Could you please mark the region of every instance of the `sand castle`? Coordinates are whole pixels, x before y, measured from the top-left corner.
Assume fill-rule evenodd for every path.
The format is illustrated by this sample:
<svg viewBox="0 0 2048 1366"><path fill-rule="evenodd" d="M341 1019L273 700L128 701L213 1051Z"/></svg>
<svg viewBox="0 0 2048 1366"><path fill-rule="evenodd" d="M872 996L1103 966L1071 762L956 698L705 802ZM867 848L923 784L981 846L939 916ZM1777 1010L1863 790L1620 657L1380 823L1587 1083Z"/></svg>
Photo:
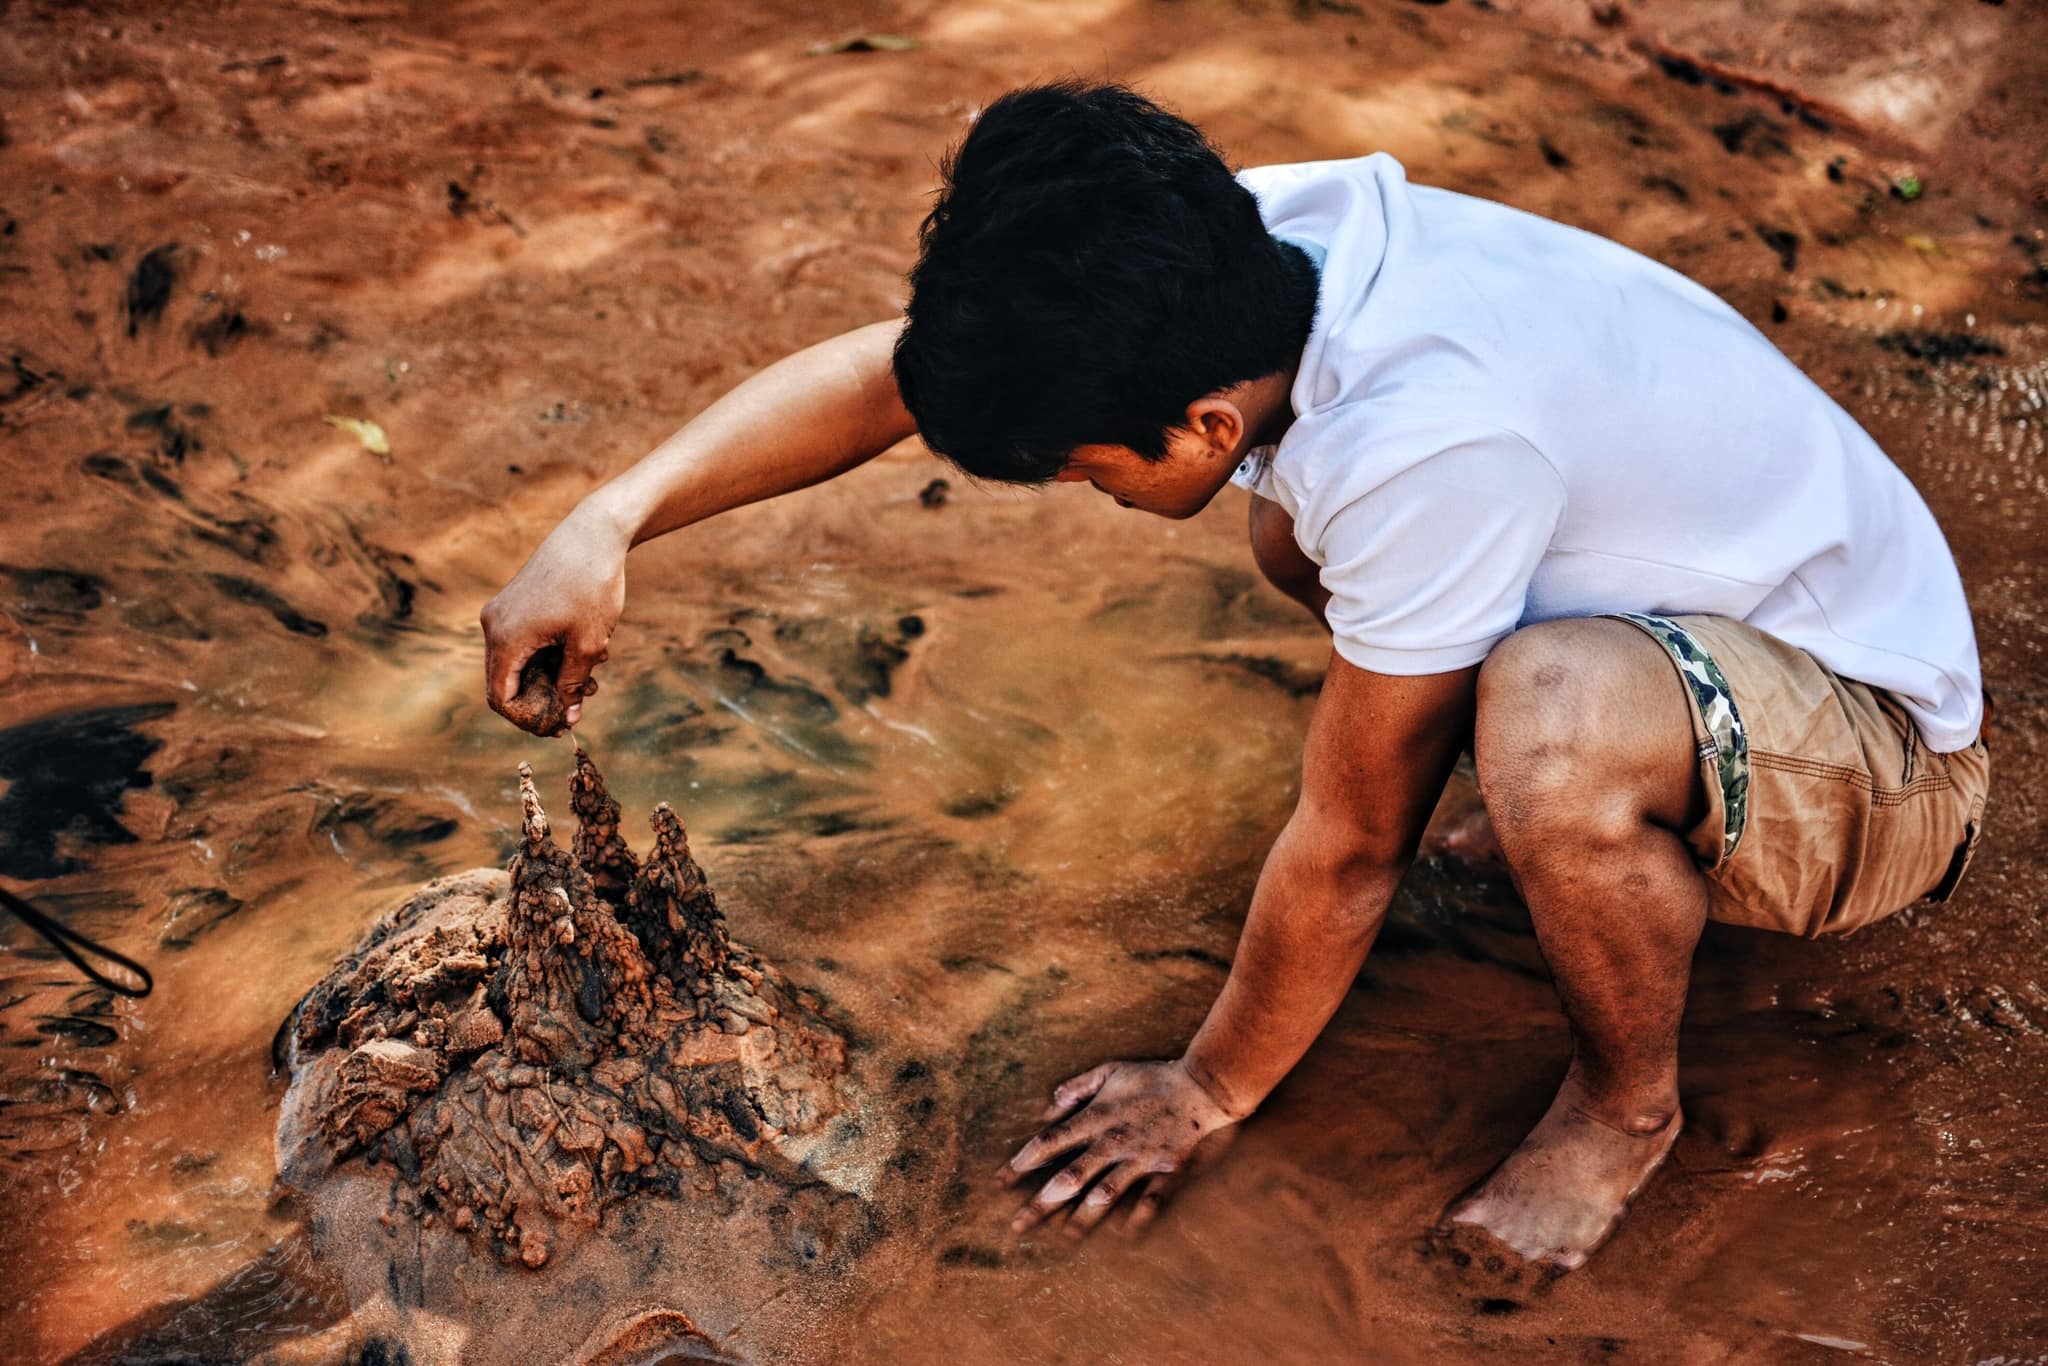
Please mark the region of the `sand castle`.
<svg viewBox="0 0 2048 1366"><path fill-rule="evenodd" d="M670 806L655 809L653 851L638 859L619 834L619 811L588 756L579 752L570 791L578 825L571 852L556 844L527 766L521 764L522 841L505 874L484 869L432 882L384 920L303 1001L287 1025L291 1085L279 1121L279 1171L284 1186L315 1192L345 1172L389 1177L388 1223L409 1218L467 1236L475 1252L537 1268L622 1202L641 1196L729 1207L763 1185L832 1204L863 1184L859 1171L834 1165L861 1125L851 1115L844 1040L822 1016L819 1000L728 936L726 922ZM798 1234L800 1259L818 1255Z"/></svg>

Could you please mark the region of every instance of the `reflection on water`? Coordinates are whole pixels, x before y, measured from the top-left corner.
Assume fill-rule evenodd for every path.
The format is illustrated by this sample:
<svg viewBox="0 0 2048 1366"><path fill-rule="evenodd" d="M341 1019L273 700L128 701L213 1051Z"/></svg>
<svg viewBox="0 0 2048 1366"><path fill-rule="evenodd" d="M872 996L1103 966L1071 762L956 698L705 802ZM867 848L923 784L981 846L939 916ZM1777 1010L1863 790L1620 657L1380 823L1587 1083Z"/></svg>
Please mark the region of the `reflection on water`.
<svg viewBox="0 0 2048 1366"><path fill-rule="evenodd" d="M269 13L122 25L80 48L76 15L22 21L23 72L0 146L0 302L30 324L0 379L11 478L0 597L0 876L72 925L149 960L159 989L133 1005L84 986L15 925L0 931L0 1179L14 1228L0 1249L0 1356L31 1361L167 1357L342 1359L357 1330L272 1193L272 1035L298 996L415 884L510 852L518 759L559 782L570 747L516 735L480 706L476 607L579 493L750 369L806 340L892 311L932 158L988 92L1041 71L1046 35L1184 105L1246 162L1393 149L1417 178L1493 195L1622 237L1728 294L1873 427L1952 528L2011 735L1999 758L2013 825L1994 830L1963 900L1836 946L1715 932L1702 952L1684 1046L1688 1133L1609 1251L1563 1282L1460 1261L1423 1231L1542 1111L1564 1062L1562 1026L1532 938L1506 889L1453 867L1422 866L1330 1033L1219 1166L1144 1240L1014 1241L981 1178L1030 1127L1045 1087L1098 1059L1177 1050L1218 988L1263 850L1287 813L1324 644L1249 568L1236 493L1187 525L1143 520L1077 490L919 499L933 466L907 448L840 482L636 552L629 613L584 730L629 818L675 800L739 933L833 1003L879 1075L916 1078L931 1125L904 1141L934 1213L894 1229L831 1316L777 1319L779 1340L820 1360L1324 1358L1366 1346L1387 1361L1496 1350L1738 1358L1843 1351L1897 1358L2038 1351L2048 1044L2037 857L2010 835L2037 806L2044 436L2040 210L2000 187L1949 180L1916 202L1889 193L1903 155L1715 76L1647 61L1579 18L1559 44L1500 7L953 7L920 53L803 59L801 7L575 15L481 2L433 16ZM391 435L385 460L321 418L371 416Z"/></svg>

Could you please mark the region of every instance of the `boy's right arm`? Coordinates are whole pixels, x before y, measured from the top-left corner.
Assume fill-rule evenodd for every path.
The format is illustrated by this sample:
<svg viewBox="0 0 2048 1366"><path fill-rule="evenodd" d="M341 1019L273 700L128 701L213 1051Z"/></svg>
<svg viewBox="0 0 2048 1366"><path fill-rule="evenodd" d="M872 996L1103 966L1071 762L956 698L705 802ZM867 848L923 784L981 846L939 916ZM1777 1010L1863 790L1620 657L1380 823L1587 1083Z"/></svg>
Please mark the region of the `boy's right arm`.
<svg viewBox="0 0 2048 1366"><path fill-rule="evenodd" d="M483 608L488 702L502 715L531 729L537 719L513 706L522 671L536 652L559 644L563 655L555 683L572 725L580 716L582 698L597 689L589 674L602 659L624 604L626 553L642 542L724 511L827 480L869 460L917 431L895 384L890 355L902 321L892 320L865 326L793 354L742 382L626 471L588 495L546 538L512 580Z"/></svg>

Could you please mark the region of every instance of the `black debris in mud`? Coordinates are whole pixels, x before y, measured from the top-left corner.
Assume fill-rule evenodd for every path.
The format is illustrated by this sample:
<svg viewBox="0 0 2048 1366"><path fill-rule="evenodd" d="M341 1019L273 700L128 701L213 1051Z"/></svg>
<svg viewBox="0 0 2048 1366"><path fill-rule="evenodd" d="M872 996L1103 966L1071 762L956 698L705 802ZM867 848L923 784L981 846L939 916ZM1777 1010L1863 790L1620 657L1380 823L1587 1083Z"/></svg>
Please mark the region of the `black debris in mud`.
<svg viewBox="0 0 2048 1366"><path fill-rule="evenodd" d="M1949 332L1902 330L1880 335L1878 345L1883 349L1933 364L1939 364L1955 361L1973 361L1986 357L1998 357L2006 354L2003 347L1987 338L1964 332Z"/></svg>
<svg viewBox="0 0 2048 1366"><path fill-rule="evenodd" d="M188 453L203 449L203 444L193 431L179 420L171 404L159 404L133 411L125 423L127 430L140 433L156 432L158 454L168 463L181 464Z"/></svg>
<svg viewBox="0 0 2048 1366"><path fill-rule="evenodd" d="M131 273L124 291L123 306L128 319L127 331L130 338L136 337L141 326L157 321L165 309L177 279L175 256L178 245L171 243L158 246L144 255Z"/></svg>
<svg viewBox="0 0 2048 1366"><path fill-rule="evenodd" d="M10 581L12 589L12 608L21 620L28 622L77 621L100 606L104 600L105 584L93 575L68 569L0 566L0 573Z"/></svg>
<svg viewBox="0 0 2048 1366"><path fill-rule="evenodd" d="M149 787L152 780L144 765L162 742L135 727L171 714L176 704L163 702L58 714L0 730L0 846L0 874L23 880L49 878L76 871L84 865L74 852L84 847L135 843L137 837L120 822L120 810L127 791Z"/></svg>
<svg viewBox="0 0 2048 1366"><path fill-rule="evenodd" d="M273 591L248 579L222 574L209 574L208 578L216 588L231 598L264 609L283 627L294 634L315 638L326 637L330 628L322 621L306 616Z"/></svg>
<svg viewBox="0 0 2048 1366"><path fill-rule="evenodd" d="M1800 238L1789 230L1757 224L1755 231L1759 239L1776 254L1783 269L1789 273L1796 269Z"/></svg>

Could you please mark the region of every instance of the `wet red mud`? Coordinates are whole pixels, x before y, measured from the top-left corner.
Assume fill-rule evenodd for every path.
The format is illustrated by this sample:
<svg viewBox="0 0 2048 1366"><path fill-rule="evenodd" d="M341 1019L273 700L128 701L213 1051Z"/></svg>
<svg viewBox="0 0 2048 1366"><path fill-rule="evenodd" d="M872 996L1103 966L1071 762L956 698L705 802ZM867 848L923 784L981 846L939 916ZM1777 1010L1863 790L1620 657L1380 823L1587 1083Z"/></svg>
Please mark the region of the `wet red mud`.
<svg viewBox="0 0 2048 1366"><path fill-rule="evenodd" d="M894 311L935 156L1002 87L1067 72L1128 77L1202 122L1240 164L1392 150L1414 175L1615 235L1728 296L1867 424L1927 496L1962 562L1998 707L1990 830L1962 894L1837 943L1715 931L1701 950L1682 1048L1688 1131L1611 1245L1572 1277L1534 1277L1426 1236L1432 1221L1540 1115L1565 1061L1557 1004L1508 889L1450 863L1418 866L1377 952L1325 1038L1221 1162L1142 1239L1009 1238L1009 1202L978 1184L1026 1133L1049 1085L1100 1058L1177 1050L1216 990L1264 847L1285 817L1324 643L1252 573L1235 493L1188 525L1140 522L1083 493L924 492L942 471L912 445L829 487L742 512L636 554L629 612L584 732L629 813L674 800L732 923L828 1007L881 1111L906 1118L878 1234L845 1264L760 1301L720 1298L754 1225L692 1240L650 1281L639 1215L536 1273L463 1250L477 1268L531 1279L524 1308L593 1362L684 1352L818 1360L1462 1358L2036 1360L2048 1352L2048 955L2043 628L2048 381L2048 23L2028 4L1172 4L588 7L335 4L15 6L0 16L0 417L11 496L0 510L0 877L70 924L151 962L159 989L137 1004L85 986L12 924L0 960L0 1358L351 1361L386 1351L394 1329L308 1240L303 1204L274 1203L277 1025L378 920L430 879L501 861L519 845L515 764L558 784L571 747L518 735L481 708L475 609L573 499L744 375L795 346ZM423 1356L500 1360L517 1321L485 1312L405 1339ZM806 57L811 44L871 31L919 37L917 50ZM379 423L390 455L374 454L327 415Z"/></svg>

